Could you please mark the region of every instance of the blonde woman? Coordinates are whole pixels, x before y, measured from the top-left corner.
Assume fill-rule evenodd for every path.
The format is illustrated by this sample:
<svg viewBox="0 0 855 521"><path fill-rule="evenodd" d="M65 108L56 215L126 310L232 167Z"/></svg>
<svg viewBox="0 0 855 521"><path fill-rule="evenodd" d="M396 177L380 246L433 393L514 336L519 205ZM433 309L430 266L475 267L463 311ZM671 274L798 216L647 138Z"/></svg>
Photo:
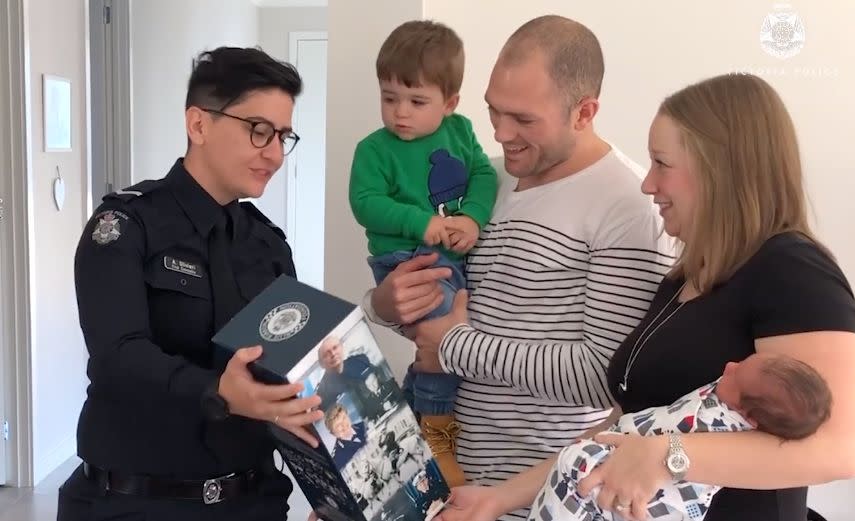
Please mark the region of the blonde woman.
<svg viewBox="0 0 855 521"><path fill-rule="evenodd" d="M807 486L855 476L855 312L855 300L848 282L828 250L817 241L808 224L800 158L794 126L778 94L763 79L748 75L724 75L706 80L675 93L663 102L648 134L651 168L641 187L659 205L666 233L681 240L684 248L673 270L662 283L645 319L615 353L608 371L608 385L617 403L613 416L596 430L606 429L619 414L667 404L721 375L727 362L743 360L754 353L786 354L809 364L825 379L832 393L831 417L815 434L803 440L786 442L763 432L696 433L677 436L597 435L595 440L616 446L611 456L579 484L582 496L596 490L599 506L630 520L648 519L647 503L659 488L679 480L723 486L710 505L704 521L803 521L806 517ZM554 458L494 488L462 487L455 490L452 505L441 515L441 521L487 521L532 502L549 471Z"/></svg>

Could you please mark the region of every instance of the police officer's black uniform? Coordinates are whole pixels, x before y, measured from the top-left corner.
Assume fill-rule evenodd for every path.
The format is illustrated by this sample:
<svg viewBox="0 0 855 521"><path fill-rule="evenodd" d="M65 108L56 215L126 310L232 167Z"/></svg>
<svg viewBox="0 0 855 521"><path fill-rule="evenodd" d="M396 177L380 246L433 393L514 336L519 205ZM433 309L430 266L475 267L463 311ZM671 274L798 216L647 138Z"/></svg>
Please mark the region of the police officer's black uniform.
<svg viewBox="0 0 855 521"><path fill-rule="evenodd" d="M78 426L78 454L85 462L60 490L59 521L95 520L132 512L145 512L138 518L162 521L203 519L284 519L292 483L273 468L273 444L265 423L236 416L216 417L206 403L217 405L216 384L223 369L210 340L216 329L282 273L295 276L291 253L283 234L249 203L233 202L223 208L189 175L180 158L164 179L144 182L106 197L85 228L77 250L75 272L80 320L90 357L87 372L91 382ZM233 279L222 272L230 260ZM226 249L223 254L208 251L218 247Z"/></svg>

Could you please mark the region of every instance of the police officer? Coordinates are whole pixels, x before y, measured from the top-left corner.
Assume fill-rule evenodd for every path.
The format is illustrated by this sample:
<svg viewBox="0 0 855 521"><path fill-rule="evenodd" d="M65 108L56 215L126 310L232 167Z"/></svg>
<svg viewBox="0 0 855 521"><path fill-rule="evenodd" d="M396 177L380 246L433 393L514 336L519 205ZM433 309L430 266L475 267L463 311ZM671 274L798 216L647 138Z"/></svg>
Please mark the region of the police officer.
<svg viewBox="0 0 855 521"><path fill-rule="evenodd" d="M291 253L283 234L252 205L237 199L258 197L299 139L291 127L294 99L302 89L298 71L257 49L221 48L200 54L189 81L185 115L188 149L163 179L145 182L106 196L85 228L75 257L75 277L81 326L89 352L88 375L91 382L78 425L78 453L84 462L59 490L58 521L117 519L187 520L284 520L292 484L273 465L274 444L268 430L270 422L317 446L303 426L320 419L319 397L296 398L300 385L266 385L254 381L246 365L261 355L261 347L242 349L223 367L210 340L217 330L280 274L295 276Z"/></svg>

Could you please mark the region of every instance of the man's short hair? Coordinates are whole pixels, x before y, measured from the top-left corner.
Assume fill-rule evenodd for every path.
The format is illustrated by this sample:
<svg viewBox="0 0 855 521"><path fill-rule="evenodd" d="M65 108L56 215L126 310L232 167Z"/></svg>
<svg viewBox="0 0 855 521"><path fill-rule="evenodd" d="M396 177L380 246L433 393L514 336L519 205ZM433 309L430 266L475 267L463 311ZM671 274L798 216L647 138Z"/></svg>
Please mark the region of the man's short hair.
<svg viewBox="0 0 855 521"><path fill-rule="evenodd" d="M249 94L255 91L271 89L279 89L294 98L299 95L302 89L302 81L296 69L291 64L279 61L257 48L221 47L200 53L194 61L194 66L188 84L185 109L193 106L223 110L234 104L239 103Z"/></svg>
<svg viewBox="0 0 855 521"><path fill-rule="evenodd" d="M432 21L419 20L406 22L398 27L390 34L382 45L376 61L377 80L386 81L396 80L408 87L420 87L424 83L438 86L446 99L459 93L462 84L465 58L462 41L454 31L445 25Z"/></svg>
<svg viewBox="0 0 855 521"><path fill-rule="evenodd" d="M542 52L547 62L548 72L571 107L586 97L599 98L604 72L604 63L602 51L598 40L591 30L579 22L556 15L546 15L531 20L516 30L508 40L500 55L500 60L515 64L528 60L534 51Z"/></svg>

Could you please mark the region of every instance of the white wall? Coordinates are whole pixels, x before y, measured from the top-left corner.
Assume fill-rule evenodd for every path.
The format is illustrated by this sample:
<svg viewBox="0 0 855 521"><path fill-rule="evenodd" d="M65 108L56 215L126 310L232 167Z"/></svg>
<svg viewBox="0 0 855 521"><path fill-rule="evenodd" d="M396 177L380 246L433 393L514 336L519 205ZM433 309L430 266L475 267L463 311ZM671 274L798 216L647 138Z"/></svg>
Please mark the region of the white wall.
<svg viewBox="0 0 855 521"><path fill-rule="evenodd" d="M290 63L289 48L289 32L327 31L327 7L258 8L259 32L259 42L263 50L275 58ZM290 234L286 228L287 174L287 157L281 168L269 182L263 196L254 202L266 216ZM299 96L296 103L300 104Z"/></svg>
<svg viewBox="0 0 855 521"><path fill-rule="evenodd" d="M73 257L86 217L86 168L87 154L85 82L85 0L29 0L30 92L32 179L34 226L30 246L34 285L30 289L34 307L32 349L33 423L33 474L35 483L76 452L76 425L85 394L86 381L85 368L87 356L78 321L73 274ZM43 144L42 77L44 73L65 77L72 81L72 152L46 152ZM55 208L52 197L52 180L58 165L66 184L66 201L61 213Z"/></svg>
<svg viewBox="0 0 855 521"><path fill-rule="evenodd" d="M258 9L259 29L259 42L261 46L267 53L276 58L287 61L289 57L289 33L299 31L327 31L327 7L301 7L285 8L265 7Z"/></svg>
<svg viewBox="0 0 855 521"><path fill-rule="evenodd" d="M325 241L325 290L358 304L367 289L373 286L373 279L366 263L367 245L363 229L353 219L348 200L348 181L353 151L358 141L381 125L379 95L375 71L376 55L384 39L396 26L405 21L422 18L422 0L359 0L330 0L328 8L329 44L328 48L327 135ZM412 346L384 328L372 328L395 374L400 377L412 359Z"/></svg>
<svg viewBox="0 0 855 521"><path fill-rule="evenodd" d="M258 8L249 0L217 0L215 5L209 0L132 0L131 7L132 147L133 181L163 177L177 158L186 152L186 134L184 124L184 106L187 84L192 68L192 62L199 52L223 45L258 46Z"/></svg>

